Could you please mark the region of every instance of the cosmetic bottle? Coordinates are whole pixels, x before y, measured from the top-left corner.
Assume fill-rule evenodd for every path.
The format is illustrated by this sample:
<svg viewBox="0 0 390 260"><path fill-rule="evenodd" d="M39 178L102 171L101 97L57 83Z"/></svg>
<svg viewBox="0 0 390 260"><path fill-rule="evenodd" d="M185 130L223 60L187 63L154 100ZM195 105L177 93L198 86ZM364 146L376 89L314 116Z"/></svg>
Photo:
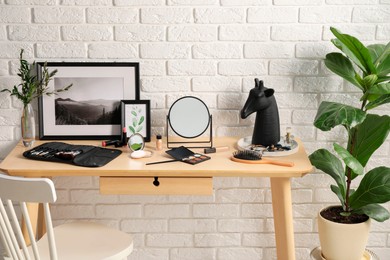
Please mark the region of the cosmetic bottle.
<svg viewBox="0 0 390 260"><path fill-rule="evenodd" d="M285 140L286 138L286 143L289 144L291 143L292 136L291 135L291 127L287 127L286 129L286 133Z"/></svg>
<svg viewBox="0 0 390 260"><path fill-rule="evenodd" d="M156 150L161 151L162 149L162 136L160 135L156 135Z"/></svg>

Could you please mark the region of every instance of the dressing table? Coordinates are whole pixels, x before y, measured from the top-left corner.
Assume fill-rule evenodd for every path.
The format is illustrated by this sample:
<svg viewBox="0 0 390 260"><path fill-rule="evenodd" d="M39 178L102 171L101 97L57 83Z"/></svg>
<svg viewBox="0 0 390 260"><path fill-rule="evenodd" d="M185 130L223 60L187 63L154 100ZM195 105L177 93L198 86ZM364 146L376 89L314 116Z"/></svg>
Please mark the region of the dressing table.
<svg viewBox="0 0 390 260"><path fill-rule="evenodd" d="M298 139L299 149L297 153L283 157L278 157L277 160L294 162L294 167L286 167L267 164L246 164L234 162L230 160L233 151L235 151L238 138L230 137L214 137L214 146L228 146L230 150L208 154L212 159L195 165L179 162L150 165L144 163L171 159L164 151L168 149L165 142L163 146L163 151L155 151L154 142L146 143L145 149L153 151L153 156L149 158L135 159L130 159L128 148L121 148L123 153L105 166L97 168L88 168L75 166L70 164L39 161L26 159L21 155L26 149L20 142L0 164L0 169L10 175L29 177L45 177L70 176L76 177L81 176L100 176L100 193L105 194L140 194L157 195L170 194L179 195L184 194L211 195L213 191L212 182L212 177L265 177L270 178L274 219L277 254L279 260L291 260L295 259L293 220L291 194L291 177L302 177L311 171L312 167L302 144ZM40 226L41 219L37 205L31 205L30 214L36 218L36 227ZM100 145L101 141L66 141L71 144L79 144ZM203 149L190 148L196 152L202 153ZM36 141L36 146L41 144L45 141ZM41 232L38 227L37 233Z"/></svg>

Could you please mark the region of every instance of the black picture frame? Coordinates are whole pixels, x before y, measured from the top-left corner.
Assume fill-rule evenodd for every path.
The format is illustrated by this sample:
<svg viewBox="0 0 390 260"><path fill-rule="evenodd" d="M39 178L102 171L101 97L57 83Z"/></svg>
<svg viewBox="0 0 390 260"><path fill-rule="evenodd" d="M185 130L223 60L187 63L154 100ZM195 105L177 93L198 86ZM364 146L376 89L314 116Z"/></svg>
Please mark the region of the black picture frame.
<svg viewBox="0 0 390 260"><path fill-rule="evenodd" d="M145 143L151 141L151 129L150 104L150 100L121 100L121 110L122 118L121 122L122 129L126 127L126 134L128 139L132 134L137 133L141 134L144 138Z"/></svg>
<svg viewBox="0 0 390 260"><path fill-rule="evenodd" d="M106 62L102 63L96 62L49 62L45 64L49 72L56 70L58 71L48 85L51 91L65 87L71 83L74 85L67 91L61 92L55 95L44 95L40 97L38 101L39 117L39 138L43 140L91 140L120 139L122 131L121 126L121 100L140 100L139 73L139 63L127 62ZM42 78L42 72L45 63L40 62L36 64L37 66L37 74L39 79Z"/></svg>

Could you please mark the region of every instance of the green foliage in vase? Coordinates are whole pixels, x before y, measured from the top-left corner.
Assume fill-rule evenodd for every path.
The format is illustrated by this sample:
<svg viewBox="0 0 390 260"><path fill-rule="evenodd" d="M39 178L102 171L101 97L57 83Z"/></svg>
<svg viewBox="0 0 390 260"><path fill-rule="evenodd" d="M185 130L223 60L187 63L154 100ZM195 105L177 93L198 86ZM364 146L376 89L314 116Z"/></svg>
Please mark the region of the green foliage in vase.
<svg viewBox="0 0 390 260"><path fill-rule="evenodd" d="M379 166L365 173L364 169L373 153L385 142L390 130L390 117L386 115L379 116L368 111L390 102L390 42L386 44L376 44L365 46L356 38L350 35L342 33L334 28L330 28L336 38L331 41L341 52L333 52L326 55L325 64L327 68L355 86L360 90L361 94L359 102L359 108L336 102L321 102L314 121L314 126L323 131L328 131L337 126L342 126L348 134L348 139L345 148L340 144L334 143L332 152L326 149L319 149L309 156L311 163L317 168L332 177L336 184L329 187L337 196L343 208L343 217L352 214L364 214L377 221L381 222L389 219L390 215L387 209L379 204L390 202L390 168L385 166ZM356 184L357 188L353 189L353 181L360 182ZM363 177L357 179L358 175Z"/></svg>
<svg viewBox="0 0 390 260"><path fill-rule="evenodd" d="M49 71L45 61L42 71L42 77L40 78L34 73L35 65L35 61L31 65L27 60L23 59L23 54L24 50L22 49L20 53L20 65L18 75L21 80L20 84L16 85L11 89L4 89L0 92L7 92L19 99L25 106L31 102L34 99L43 95L52 95L58 92L66 91L73 85L71 84L63 88L59 89L55 91L50 91L48 85L57 72L57 70Z"/></svg>

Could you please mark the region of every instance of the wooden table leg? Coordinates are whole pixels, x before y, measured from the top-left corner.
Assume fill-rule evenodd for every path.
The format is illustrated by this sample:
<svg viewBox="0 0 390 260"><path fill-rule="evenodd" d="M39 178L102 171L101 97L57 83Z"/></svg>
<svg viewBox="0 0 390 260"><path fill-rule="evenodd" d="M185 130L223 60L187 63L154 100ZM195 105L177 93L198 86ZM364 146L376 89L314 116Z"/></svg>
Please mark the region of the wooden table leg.
<svg viewBox="0 0 390 260"><path fill-rule="evenodd" d="M276 243L277 255L277 259L282 260L295 260L295 251L294 238L293 221L292 208L291 191L291 187L290 178L270 178L271 182L272 201L273 209L274 222Z"/></svg>
<svg viewBox="0 0 390 260"><path fill-rule="evenodd" d="M40 202L39 207L37 223L37 229L36 233L37 237L38 240L44 236L46 232L46 225L45 220L46 222L44 211L43 204L41 203Z"/></svg>
<svg viewBox="0 0 390 260"><path fill-rule="evenodd" d="M32 228L36 238L38 239L42 237L44 234L46 230L45 229L44 219L43 208L42 204L36 203L27 203L27 208L31 223ZM31 243L27 229L27 228L23 219L22 224L22 230L23 236L27 245L30 245Z"/></svg>

